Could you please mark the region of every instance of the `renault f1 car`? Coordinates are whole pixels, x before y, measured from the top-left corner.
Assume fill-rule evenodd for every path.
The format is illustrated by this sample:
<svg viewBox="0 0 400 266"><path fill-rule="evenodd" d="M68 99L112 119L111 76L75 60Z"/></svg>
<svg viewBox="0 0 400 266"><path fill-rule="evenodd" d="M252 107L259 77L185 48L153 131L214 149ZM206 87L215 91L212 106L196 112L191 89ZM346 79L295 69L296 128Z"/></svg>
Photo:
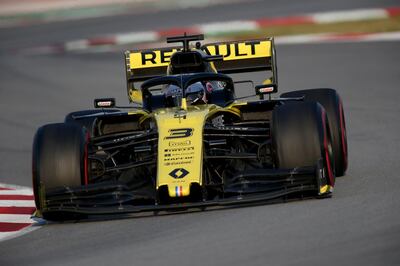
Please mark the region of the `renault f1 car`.
<svg viewBox="0 0 400 266"><path fill-rule="evenodd" d="M201 44L202 35L183 36L167 38L168 43L180 42L183 46L144 50L126 51L125 58L128 98L133 103L130 108L116 106L115 99L111 98L94 100L95 109L69 113L63 123L44 125L37 130L33 145L33 184L37 214L49 219L65 219L95 215L148 213L155 214L163 212L217 208L235 205L310 197L329 197L333 191L336 176L344 175L347 168L347 145L344 112L341 98L334 89L324 88L288 92L275 99L271 96L278 88L275 48L273 38L254 40ZM266 73L263 83L255 86L251 80L235 80L228 74L254 72L261 71ZM252 100L238 99L235 95L235 89L238 83L247 83L257 98Z"/></svg>

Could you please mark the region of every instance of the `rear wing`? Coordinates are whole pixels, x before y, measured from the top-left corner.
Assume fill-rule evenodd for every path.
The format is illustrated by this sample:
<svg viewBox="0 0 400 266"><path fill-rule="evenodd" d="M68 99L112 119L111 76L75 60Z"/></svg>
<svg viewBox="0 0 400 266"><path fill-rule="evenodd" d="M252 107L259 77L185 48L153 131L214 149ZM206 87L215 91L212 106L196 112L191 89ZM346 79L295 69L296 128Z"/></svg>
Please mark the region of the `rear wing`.
<svg viewBox="0 0 400 266"><path fill-rule="evenodd" d="M212 43L197 47L208 55L215 56L219 55L223 57L223 60L211 62L213 63L217 72L227 74L260 71L267 71L271 73L270 76L266 76L265 83L277 85L277 71L275 51L274 38L264 38L266 39L239 41L233 41ZM125 52L126 73L128 94L130 101L137 102L141 102L141 95L140 90L136 89L134 83L146 80L152 78L166 75L172 54L177 51L181 51L183 47L170 47L166 48L139 50L131 50Z"/></svg>
<svg viewBox="0 0 400 266"><path fill-rule="evenodd" d="M267 39L243 41L224 42L212 43L203 45L201 49L210 55L222 55L224 60L213 62L218 72L227 74L260 71L272 71L274 76L276 76L276 65L274 41L272 37Z"/></svg>

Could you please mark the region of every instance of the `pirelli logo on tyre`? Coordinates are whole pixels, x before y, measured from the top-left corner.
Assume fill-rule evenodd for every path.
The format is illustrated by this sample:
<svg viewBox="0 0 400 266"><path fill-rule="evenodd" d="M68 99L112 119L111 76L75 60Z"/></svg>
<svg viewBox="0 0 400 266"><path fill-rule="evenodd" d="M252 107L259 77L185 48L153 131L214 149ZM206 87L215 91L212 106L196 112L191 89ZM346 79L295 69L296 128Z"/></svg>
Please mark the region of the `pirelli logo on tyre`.
<svg viewBox="0 0 400 266"><path fill-rule="evenodd" d="M164 138L166 139L171 139L184 138L192 136L193 134L194 129L192 128L181 128L179 129L171 129L167 132L169 132L169 135Z"/></svg>

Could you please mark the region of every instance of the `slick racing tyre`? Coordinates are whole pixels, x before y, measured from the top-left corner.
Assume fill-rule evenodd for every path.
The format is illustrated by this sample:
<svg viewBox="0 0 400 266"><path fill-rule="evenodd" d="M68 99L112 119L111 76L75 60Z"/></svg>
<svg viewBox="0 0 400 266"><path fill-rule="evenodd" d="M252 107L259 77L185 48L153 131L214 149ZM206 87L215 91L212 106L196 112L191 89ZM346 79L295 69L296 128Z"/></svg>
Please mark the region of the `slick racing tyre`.
<svg viewBox="0 0 400 266"><path fill-rule="evenodd" d="M347 141L345 121L342 100L336 90L327 88L321 88L319 89L311 89L295 91L281 94L281 97L287 98L294 97L300 97L304 96L306 102L315 101L320 103L325 109L327 113L329 122L329 126L331 130L332 144L335 162L335 175L340 177L344 175L348 165L348 158Z"/></svg>
<svg viewBox="0 0 400 266"><path fill-rule="evenodd" d="M60 123L55 124L50 124L40 127L35 136L33 144L32 173L35 201L37 209L42 210L40 194L44 192L45 194L49 189L66 186L78 186L84 183L85 173L85 169L84 165L85 161L85 131L79 125Z"/></svg>
<svg viewBox="0 0 400 266"><path fill-rule="evenodd" d="M334 163L332 155L331 140L326 112L322 106L316 102L296 102L278 106L273 110L272 117L271 132L273 153L275 158L275 163L278 168L292 168L306 166L315 166L322 157L328 184L334 186Z"/></svg>

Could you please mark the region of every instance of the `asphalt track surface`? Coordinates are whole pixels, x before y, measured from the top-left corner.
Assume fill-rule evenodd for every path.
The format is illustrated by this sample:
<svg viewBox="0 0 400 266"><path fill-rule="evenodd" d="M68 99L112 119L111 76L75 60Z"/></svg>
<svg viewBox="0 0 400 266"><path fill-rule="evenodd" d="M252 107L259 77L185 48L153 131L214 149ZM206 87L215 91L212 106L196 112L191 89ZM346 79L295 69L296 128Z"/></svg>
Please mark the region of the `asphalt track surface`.
<svg viewBox="0 0 400 266"><path fill-rule="evenodd" d="M284 46L277 47L280 88L282 92L297 89L320 87L335 87L342 96L346 113L349 147L349 169L345 177L338 178L333 198L196 213L132 219L47 225L29 234L0 243L0 265L178 265L400 265L400 259L400 180L399 176L400 124L400 61L399 42L378 42ZM12 54L9 49L82 36L90 32L102 34L102 24L81 20L81 27L55 33L58 27L65 29L78 22L65 22L14 30L0 30L0 140L0 182L31 186L30 168L31 146L34 133L41 124L62 121L65 114L73 110L90 108L94 97L115 96L122 105L127 103L125 90L123 56L118 53L30 56ZM304 8L304 12L346 8L379 6L373 1L357 1L348 4L343 1L333 1L322 6ZM271 9L280 11L280 15L294 13L295 7L286 7L285 0ZM246 14L260 14L258 8L267 5L257 1L254 8L243 9ZM110 21L106 18L104 23L116 31L125 19ZM157 19L168 21L172 26L175 22L167 12L158 15ZM139 29L146 29L156 23L147 21ZM385 1L378 4L393 5L393 2ZM232 19L233 14L227 14L225 19ZM132 25L141 25L135 18ZM321 5L322 1L309 1ZM266 16L273 11L266 10Z"/></svg>

